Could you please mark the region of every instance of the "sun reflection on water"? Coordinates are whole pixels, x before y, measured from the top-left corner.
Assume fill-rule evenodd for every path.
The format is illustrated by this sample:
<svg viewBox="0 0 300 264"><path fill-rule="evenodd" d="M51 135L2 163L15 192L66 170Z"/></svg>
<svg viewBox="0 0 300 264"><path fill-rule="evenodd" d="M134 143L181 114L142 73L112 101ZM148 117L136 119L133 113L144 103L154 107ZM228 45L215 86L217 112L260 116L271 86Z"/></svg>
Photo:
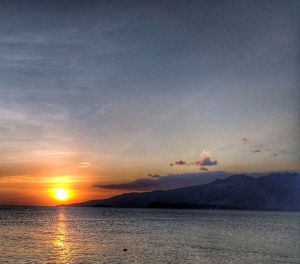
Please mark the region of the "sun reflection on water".
<svg viewBox="0 0 300 264"><path fill-rule="evenodd" d="M57 224L55 232L55 238L53 242L56 248L56 254L59 260L59 263L69 263L70 259L70 248L67 241L68 234L67 233L66 222L66 218L65 209L63 208L59 208L59 210L57 220Z"/></svg>

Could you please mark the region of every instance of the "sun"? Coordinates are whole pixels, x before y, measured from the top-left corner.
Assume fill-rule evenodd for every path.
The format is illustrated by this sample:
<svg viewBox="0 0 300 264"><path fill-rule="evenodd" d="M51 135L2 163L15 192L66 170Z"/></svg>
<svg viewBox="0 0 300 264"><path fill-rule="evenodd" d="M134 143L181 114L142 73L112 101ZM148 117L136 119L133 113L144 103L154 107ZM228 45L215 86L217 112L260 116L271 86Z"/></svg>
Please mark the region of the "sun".
<svg viewBox="0 0 300 264"><path fill-rule="evenodd" d="M56 189L55 191L55 195L56 199L62 201L68 199L69 197L68 191L65 189Z"/></svg>

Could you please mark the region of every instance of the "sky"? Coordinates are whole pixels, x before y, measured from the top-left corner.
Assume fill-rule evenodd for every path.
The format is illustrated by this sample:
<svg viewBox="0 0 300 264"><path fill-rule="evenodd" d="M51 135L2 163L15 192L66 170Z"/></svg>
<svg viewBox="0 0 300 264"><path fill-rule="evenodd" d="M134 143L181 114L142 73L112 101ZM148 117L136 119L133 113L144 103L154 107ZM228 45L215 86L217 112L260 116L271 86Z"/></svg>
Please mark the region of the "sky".
<svg viewBox="0 0 300 264"><path fill-rule="evenodd" d="M57 204L54 193L58 188L67 190L70 202L109 197L127 191L142 191L140 181L152 182L151 188L161 188L155 184L157 180L167 181L163 188L180 186L175 183L197 177L196 181L208 173L229 172L248 173L289 170L300 171L299 80L299 23L300 1L280 1L53 1L3 1L0 6L0 204L21 204L52 205ZM126 183L133 183L127 190Z"/></svg>

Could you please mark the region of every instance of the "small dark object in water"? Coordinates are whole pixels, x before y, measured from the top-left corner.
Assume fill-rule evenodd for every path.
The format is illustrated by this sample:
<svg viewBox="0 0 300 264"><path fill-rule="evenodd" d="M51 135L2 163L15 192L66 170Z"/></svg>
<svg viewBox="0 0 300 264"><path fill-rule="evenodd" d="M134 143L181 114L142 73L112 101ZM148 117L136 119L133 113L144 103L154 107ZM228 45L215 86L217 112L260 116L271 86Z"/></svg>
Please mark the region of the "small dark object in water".
<svg viewBox="0 0 300 264"><path fill-rule="evenodd" d="M126 252L127 250L127 248L124 248L123 251Z"/></svg>

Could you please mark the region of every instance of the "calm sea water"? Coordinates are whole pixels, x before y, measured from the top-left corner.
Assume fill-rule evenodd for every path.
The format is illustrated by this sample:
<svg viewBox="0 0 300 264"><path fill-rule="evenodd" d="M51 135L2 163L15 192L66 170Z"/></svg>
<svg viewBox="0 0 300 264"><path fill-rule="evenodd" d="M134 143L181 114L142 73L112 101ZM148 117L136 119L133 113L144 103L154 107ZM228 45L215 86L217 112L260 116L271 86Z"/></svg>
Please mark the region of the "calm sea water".
<svg viewBox="0 0 300 264"><path fill-rule="evenodd" d="M300 213L295 213L240 211L181 210L137 209L86 208L0 208L0 263L136 263L140 264L147 263L239 263L300 263Z"/></svg>

